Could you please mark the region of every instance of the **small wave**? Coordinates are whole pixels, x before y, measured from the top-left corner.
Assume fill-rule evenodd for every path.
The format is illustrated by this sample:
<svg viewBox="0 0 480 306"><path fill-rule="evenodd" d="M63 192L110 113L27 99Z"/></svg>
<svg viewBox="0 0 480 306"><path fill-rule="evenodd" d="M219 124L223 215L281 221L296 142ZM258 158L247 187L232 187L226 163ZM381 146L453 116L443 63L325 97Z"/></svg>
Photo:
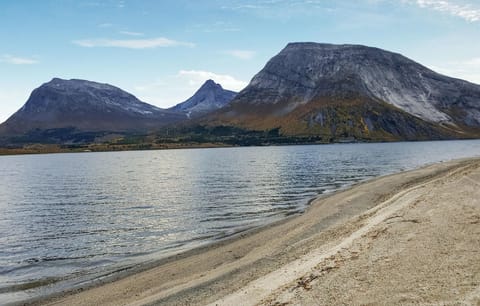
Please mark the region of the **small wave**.
<svg viewBox="0 0 480 306"><path fill-rule="evenodd" d="M56 283L62 280L61 278L50 277L48 278L28 281L23 283L13 285L9 285L1 287L0 288L0 294L7 293L22 291L33 289L49 285Z"/></svg>
<svg viewBox="0 0 480 306"><path fill-rule="evenodd" d="M23 263L32 264L44 262L62 261L69 260L67 261L81 260L96 257L107 255L107 253L103 253L99 254L92 254L81 256L61 257L50 256L44 257L35 257L26 259L18 263Z"/></svg>
<svg viewBox="0 0 480 306"><path fill-rule="evenodd" d="M124 208L127 210L131 210L146 209L151 209L155 207L151 205L146 205L144 206L135 206Z"/></svg>

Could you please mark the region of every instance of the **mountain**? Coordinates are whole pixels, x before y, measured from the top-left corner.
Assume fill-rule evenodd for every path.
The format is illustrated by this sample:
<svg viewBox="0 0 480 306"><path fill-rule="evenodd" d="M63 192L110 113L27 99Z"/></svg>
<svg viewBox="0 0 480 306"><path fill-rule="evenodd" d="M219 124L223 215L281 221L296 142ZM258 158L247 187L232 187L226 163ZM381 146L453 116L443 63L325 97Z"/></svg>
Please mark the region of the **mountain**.
<svg viewBox="0 0 480 306"><path fill-rule="evenodd" d="M207 80L197 91L194 95L185 101L169 109L171 110L185 113L189 117L197 117L211 112L224 107L235 97L237 93L232 91L223 89L221 85L216 83L212 80Z"/></svg>
<svg viewBox="0 0 480 306"><path fill-rule="evenodd" d="M203 122L212 125L231 125L250 129L263 130L279 128L281 133L287 135L315 135L327 139L353 138L370 140L433 139L475 137L480 136L480 85L475 84L441 75L399 54L375 48L358 45L338 45L314 43L289 43L278 55L274 56L258 74L254 76L249 85L237 95L231 103Z"/></svg>
<svg viewBox="0 0 480 306"><path fill-rule="evenodd" d="M119 131L147 130L186 119L186 115L161 109L140 101L134 96L118 88L111 85L76 79L68 80L54 78L33 91L25 105L0 126L0 133L10 135L20 135L36 129L43 130L68 128L83 131L108 131L112 132Z"/></svg>
<svg viewBox="0 0 480 306"><path fill-rule="evenodd" d="M158 131L145 139L159 144L171 142L222 142L252 144L275 141L279 143L301 141L377 141L480 138L480 85L441 75L399 54L375 48L358 45L339 45L312 43L290 43L267 63L263 69L255 75L247 87L237 94L224 89L210 79L189 99L168 110L161 109L140 101L132 95L114 86L82 80L64 80L56 78L34 90L25 105L0 126L0 143L87 143L114 136L116 132L128 136L124 143L138 141L139 132Z"/></svg>

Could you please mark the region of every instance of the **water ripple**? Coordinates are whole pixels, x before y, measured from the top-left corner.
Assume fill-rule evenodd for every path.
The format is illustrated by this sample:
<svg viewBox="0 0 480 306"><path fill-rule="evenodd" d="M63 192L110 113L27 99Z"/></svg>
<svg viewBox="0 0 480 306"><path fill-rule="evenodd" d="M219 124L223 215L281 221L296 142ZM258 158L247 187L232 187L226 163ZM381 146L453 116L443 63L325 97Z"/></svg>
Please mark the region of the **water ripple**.
<svg viewBox="0 0 480 306"><path fill-rule="evenodd" d="M310 146L264 147L208 149L15 156L0 156L0 285L0 301L13 301L20 296L11 292L24 291L32 295L32 288L40 287L79 275L97 275L98 271L115 271L126 262L132 264L151 258L156 258L168 250L179 250L224 237L245 229L303 211L314 196L330 192L368 178L416 167L428 163L480 154L480 141L455 141L382 144L353 144Z"/></svg>

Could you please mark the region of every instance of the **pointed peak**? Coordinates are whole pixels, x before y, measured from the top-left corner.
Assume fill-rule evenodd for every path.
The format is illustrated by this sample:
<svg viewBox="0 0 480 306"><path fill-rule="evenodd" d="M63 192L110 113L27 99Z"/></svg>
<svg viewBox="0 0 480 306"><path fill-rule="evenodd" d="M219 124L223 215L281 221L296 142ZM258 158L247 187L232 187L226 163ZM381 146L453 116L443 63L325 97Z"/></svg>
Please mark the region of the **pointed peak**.
<svg viewBox="0 0 480 306"><path fill-rule="evenodd" d="M224 106L230 102L236 95L237 93L229 90L223 89L221 85L217 83L211 79L206 80L202 86L196 91L192 97L183 102L178 104L171 108L176 111L180 111L190 114L188 115L196 116L200 114L204 114L211 112Z"/></svg>
<svg viewBox="0 0 480 306"><path fill-rule="evenodd" d="M218 88L223 89L221 85L217 83L213 80L212 79L208 79L201 87L200 89L205 89Z"/></svg>

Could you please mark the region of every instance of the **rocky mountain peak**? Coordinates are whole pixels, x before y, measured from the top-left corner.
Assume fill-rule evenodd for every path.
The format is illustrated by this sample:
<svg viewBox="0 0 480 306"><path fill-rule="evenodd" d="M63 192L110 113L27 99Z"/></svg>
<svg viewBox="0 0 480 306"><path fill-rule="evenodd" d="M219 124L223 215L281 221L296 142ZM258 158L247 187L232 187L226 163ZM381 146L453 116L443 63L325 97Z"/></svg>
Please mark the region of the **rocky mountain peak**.
<svg viewBox="0 0 480 306"><path fill-rule="evenodd" d="M214 80L210 79L209 78L200 88L200 90L205 89L215 89L213 88L223 89L221 85L215 82Z"/></svg>
<svg viewBox="0 0 480 306"><path fill-rule="evenodd" d="M84 80L76 79L67 80L56 78L43 84L32 92L29 98L22 108L10 117L4 124L4 128L16 133L22 133L34 129L43 129L72 127L82 130L100 130L117 131L135 129L141 130L184 119L185 115L164 110L141 101L131 94L111 85Z"/></svg>
<svg viewBox="0 0 480 306"><path fill-rule="evenodd" d="M79 79L70 79L70 80L58 78L54 78L49 82L45 83L40 87L61 90L77 90L77 91L81 90L85 91L90 90L108 90L113 91L124 92L120 88L107 84L95 82Z"/></svg>
<svg viewBox="0 0 480 306"><path fill-rule="evenodd" d="M171 110L184 112L190 117L200 116L211 112L221 108L228 104L236 95L236 92L223 89L221 85L210 79L209 79L198 89L192 97L181 103L171 108Z"/></svg>
<svg viewBox="0 0 480 306"><path fill-rule="evenodd" d="M346 44L331 44L327 43L305 42L292 42L287 44L281 52L290 51L296 51L315 50L334 51L334 50L357 49L375 49L375 48L362 45Z"/></svg>
<svg viewBox="0 0 480 306"><path fill-rule="evenodd" d="M38 88L33 91L29 99L21 110L25 112L41 113L46 112L69 112L82 109L88 112L94 110L103 111L109 109L109 111L117 110L130 111L143 114L150 114L156 111L161 111L156 107L142 102L131 94L124 91L117 87L111 85L84 80L76 79L67 80L58 78L54 78L49 82L43 84Z"/></svg>
<svg viewBox="0 0 480 306"><path fill-rule="evenodd" d="M237 96L239 98L248 96L250 103L254 104L277 103L288 100L288 109L293 109L297 106L322 97L338 97L356 95L377 99L388 103L424 120L439 123L450 123L454 121L449 113L442 110L453 103L458 103L459 99L470 105L478 104L478 87L473 84L441 75L399 54L376 48L359 45L339 45L305 42L307 43L290 43L278 54L271 59L266 65L252 80L248 87ZM480 123L480 116L476 116L476 120Z"/></svg>

